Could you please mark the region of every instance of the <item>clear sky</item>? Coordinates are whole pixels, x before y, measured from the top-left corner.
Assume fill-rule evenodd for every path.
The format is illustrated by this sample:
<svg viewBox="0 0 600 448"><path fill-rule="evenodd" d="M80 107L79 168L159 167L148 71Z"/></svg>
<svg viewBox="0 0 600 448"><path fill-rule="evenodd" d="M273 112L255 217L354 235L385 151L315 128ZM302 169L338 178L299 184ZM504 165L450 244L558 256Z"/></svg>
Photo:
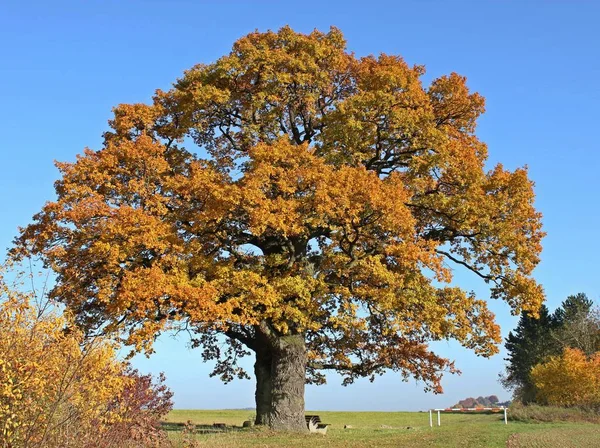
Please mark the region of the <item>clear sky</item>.
<svg viewBox="0 0 600 448"><path fill-rule="evenodd" d="M527 165L536 184L537 208L543 213L546 236L542 261L535 274L546 289L549 309L554 309L567 295L582 291L597 300L600 293L599 261L600 248L599 223L600 106L600 1L429 1L279 1L123 0L52 1L0 0L0 243L0 248L8 247L19 226L26 225L43 203L54 198L52 185L58 174L52 160L71 161L87 146L98 150L112 107L120 103L147 101L157 87L165 89L186 69L199 62L209 63L229 51L234 40L253 30L277 29L289 23L296 31L326 30L333 24L345 33L349 49L359 56L383 52L402 55L408 62L426 65L426 80L454 71L468 77L469 86L487 98L487 113L481 118L478 134L489 146L490 164L501 161L509 168ZM437 344L440 353L455 359L464 375L444 378L445 395L436 396L423 393L421 384L403 383L392 372L372 383L365 380L343 389L334 375L326 387L308 387L306 397L308 409L389 410L414 410L450 405L467 396L497 394L503 399L509 396L496 381L503 366L503 353L486 361L450 342ZM202 364L199 352L187 350L185 339L160 338L152 359L136 358L135 365L147 372L165 371L178 408L237 408L253 406L253 382L238 381L224 387L217 379L208 379L209 366ZM503 303L491 303L505 336L517 323ZM457 283L487 298L487 286L468 273L457 273Z"/></svg>

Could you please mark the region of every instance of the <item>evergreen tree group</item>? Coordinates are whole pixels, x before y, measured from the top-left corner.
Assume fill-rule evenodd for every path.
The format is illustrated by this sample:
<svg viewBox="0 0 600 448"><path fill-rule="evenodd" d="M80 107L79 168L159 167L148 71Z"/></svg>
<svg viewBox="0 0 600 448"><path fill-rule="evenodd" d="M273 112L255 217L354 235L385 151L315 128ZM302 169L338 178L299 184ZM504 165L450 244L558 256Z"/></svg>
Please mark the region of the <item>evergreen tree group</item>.
<svg viewBox="0 0 600 448"><path fill-rule="evenodd" d="M510 332L506 340L505 346L508 351L506 373L501 380L504 386L513 390L515 398L525 403L531 403L536 401L536 389L530 375L532 368L551 356L560 355L565 348L576 348L582 351L588 356L600 350L600 318L592 300L583 293L579 293L568 297L554 313L550 313L546 305L542 305L537 316L527 312L523 313L515 330Z"/></svg>

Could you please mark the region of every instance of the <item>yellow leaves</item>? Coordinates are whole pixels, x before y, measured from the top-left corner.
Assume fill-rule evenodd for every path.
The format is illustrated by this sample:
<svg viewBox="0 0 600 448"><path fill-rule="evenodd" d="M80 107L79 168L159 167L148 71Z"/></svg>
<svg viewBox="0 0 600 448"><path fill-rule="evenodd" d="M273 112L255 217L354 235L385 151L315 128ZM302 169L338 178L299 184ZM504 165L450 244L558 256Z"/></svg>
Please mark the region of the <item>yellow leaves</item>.
<svg viewBox="0 0 600 448"><path fill-rule="evenodd" d="M9 371L10 367L5 359L0 358L0 435L3 441L11 441L15 439L15 435L21 425L20 416L14 412L14 408L15 404L20 402L23 398L21 389L16 385L11 371Z"/></svg>
<svg viewBox="0 0 600 448"><path fill-rule="evenodd" d="M257 272L245 271L238 271L222 268L215 274L219 277L211 281L210 285L217 290L216 297L231 297L226 303L221 304L213 311L212 316L202 316L205 321L227 321L231 323L246 325L258 325L261 321L269 320L277 330L285 334L290 330L292 324L296 329L317 330L320 326L314 319L320 312L319 290L321 286L319 281L306 275L284 275L269 278L268 272L261 274ZM218 322L213 325L218 326Z"/></svg>
<svg viewBox="0 0 600 448"><path fill-rule="evenodd" d="M259 235L270 229L288 236L306 233L307 224L319 225L319 222L312 222L310 215L311 209L316 206L315 193L327 181L321 178L330 171L320 159L305 145L299 146L293 145L282 139L271 145L259 144L251 150L248 171L240 183L239 195L241 202L240 206L247 211L249 228L255 234Z"/></svg>
<svg viewBox="0 0 600 448"><path fill-rule="evenodd" d="M489 310L485 301L479 300L472 294L468 295L460 289L447 287L439 289L437 293L437 303L447 317L444 324L448 327L442 329L440 335L446 338L450 337L454 338L464 346L473 350L479 355L488 357L499 352L497 346L501 341L500 327L495 322L495 316Z"/></svg>
<svg viewBox="0 0 600 448"><path fill-rule="evenodd" d="M425 341L452 338L488 357L498 342L498 329L484 303L459 289L447 288L454 267L470 269L491 285L492 297L505 299L515 313L525 310L535 313L544 297L542 289L531 276L541 253L541 215L535 210L533 186L524 168L510 172L499 166L486 174L487 147L474 133L477 119L484 110L484 98L468 89L465 78L453 73L435 80L429 88L422 87L423 66L410 67L397 55L357 58L347 51L340 30L302 34L285 27L276 32L252 33L236 41L231 52L214 63L193 67L167 92L157 91L152 104L118 105L102 150L86 150L74 164L58 164L63 177L56 185L58 200L48 203L21 235L15 255L40 254L59 276L52 294L69 306L87 326L105 325L112 330L128 330L128 340L138 349L150 350L154 335L180 321L216 332L240 327L250 335L266 324L280 334L313 333L320 360L329 356L337 363L346 364L363 349L373 369L389 367L419 375L415 367L401 357L415 357L427 371L421 377L436 382L435 369L449 367L449 362L428 352Z"/></svg>
<svg viewBox="0 0 600 448"><path fill-rule="evenodd" d="M476 125L476 120L485 110L485 101L483 97L477 93L471 94L466 84L466 78L455 73L448 76L443 76L435 80L432 84L428 92L436 119L437 126L450 126L467 133L473 133Z"/></svg>
<svg viewBox="0 0 600 448"><path fill-rule="evenodd" d="M4 330L0 342L0 432L3 441L11 446L42 446L45 435L59 427L66 417L70 421L78 421L79 430L85 431L86 425L99 418L108 419L114 411L109 405L125 386L124 365L116 359L114 346L102 339L84 341L82 333L75 329L72 322L54 310L44 313L32 304L32 299L27 295L19 294L0 279L0 327Z"/></svg>
<svg viewBox="0 0 600 448"><path fill-rule="evenodd" d="M359 60L357 64L352 67L357 71L358 85L360 90L368 92L405 94L407 99L411 97L407 93L423 94L419 78L424 72L423 67L417 66L410 68L400 56L382 54L377 58L370 56L365 57Z"/></svg>
<svg viewBox="0 0 600 448"><path fill-rule="evenodd" d="M561 356L552 356L546 361L535 366L531 372L531 377L536 388L538 399L542 402L550 405L565 406L597 406L600 402L600 353L595 354L589 358L579 349L566 348Z"/></svg>
<svg viewBox="0 0 600 448"><path fill-rule="evenodd" d="M410 212L405 205L408 195L401 176L396 174L386 179L379 179L375 173L366 170L362 167L342 167L336 170L329 166L306 145L294 145L283 139L270 145L260 144L250 151L248 169L239 184L240 205L248 215L250 230L256 235L274 231L288 237L300 235L308 236L314 228L328 227L334 232L353 232L356 228L367 225L384 227L407 239L411 237L414 221Z"/></svg>
<svg viewBox="0 0 600 448"><path fill-rule="evenodd" d="M109 121L110 126L115 132L115 134L107 133L104 137L111 138L119 137L124 138L131 138L142 134L146 134L150 132L160 111L153 107L141 103L136 104L122 104L113 109L114 119Z"/></svg>
<svg viewBox="0 0 600 448"><path fill-rule="evenodd" d="M521 269L525 275L530 275L535 266L539 263L539 254L542 248L541 240L546 234L542 231L541 214L535 210L534 203L533 182L527 178L527 169L518 169L513 172L508 172L499 164L488 176L488 181L486 187L486 195L495 208L495 218L497 222L495 232L502 237L504 245L509 246L513 252L513 260Z"/></svg>
<svg viewBox="0 0 600 448"><path fill-rule="evenodd" d="M332 235L338 235L356 233L358 229L366 226L383 228L406 240L412 238L414 219L405 204L409 197L401 175L396 174L381 180L376 174L361 167L342 167L336 170L329 166L306 145L294 145L285 140L280 140L270 145L261 144L251 150L248 169L239 184L240 205L248 215L250 229L256 236L268 232L276 232L288 237L301 235L307 237L318 227L330 228Z"/></svg>
<svg viewBox="0 0 600 448"><path fill-rule="evenodd" d="M318 206L323 209L330 215L332 220L337 221L348 228L366 225L380 225L394 231L398 237L405 238L411 233L414 223L413 217L405 204L408 199L408 193L402 181L402 175L394 175L382 180L376 174L361 167L343 167L331 172L331 176L324 195L320 196Z"/></svg>
<svg viewBox="0 0 600 448"><path fill-rule="evenodd" d="M3 280L0 266L0 326L3 332L0 342L0 446L5 447L20 447L121 446L136 438L131 430L147 430L170 409L170 392L162 384L154 384L151 377L140 375L118 357L117 344L103 336L85 336L69 313L63 313L58 305L32 293L23 292ZM18 281L23 277L22 273L10 271L10 276Z"/></svg>
<svg viewBox="0 0 600 448"><path fill-rule="evenodd" d="M349 74L356 82L356 89L336 104L335 108L324 115L323 120L326 124L319 139L322 145L324 157L331 163L336 164L365 165L368 169L379 170L386 170L399 163L410 164L412 158L431 147L435 147L440 138L432 120L432 114L428 99L419 79L423 72L421 67L410 68L400 57L394 56L382 55L378 58L368 57L356 61L349 67Z"/></svg>
<svg viewBox="0 0 600 448"><path fill-rule="evenodd" d="M345 47L345 42L340 32L332 27L331 33L325 34L316 30L308 35L298 34L288 27L284 27L276 33L271 31L264 33L254 32L238 40L234 45L232 53L218 61L217 67L222 66L230 71L236 69L246 69L244 75L248 76L260 67L261 81L270 86L267 90L271 94L266 100L286 99L281 97L285 91L281 87L294 83L303 88L305 94L309 97L311 93L310 87L317 81L315 87L321 84L325 86L330 82L329 73L339 67L344 61L346 57L343 51Z"/></svg>

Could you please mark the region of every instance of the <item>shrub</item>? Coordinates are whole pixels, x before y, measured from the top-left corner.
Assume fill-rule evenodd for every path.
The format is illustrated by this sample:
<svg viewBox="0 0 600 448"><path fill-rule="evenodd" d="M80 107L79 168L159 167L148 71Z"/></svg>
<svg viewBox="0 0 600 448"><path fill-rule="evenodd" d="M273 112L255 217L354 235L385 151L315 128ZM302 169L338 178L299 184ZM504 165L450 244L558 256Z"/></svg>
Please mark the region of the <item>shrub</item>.
<svg viewBox="0 0 600 448"><path fill-rule="evenodd" d="M129 446L154 447L170 446L166 434L160 427L160 419L172 409L172 393L164 383L165 379L163 373L156 379L149 375L142 375L136 370L128 369L125 374L129 381L119 396L113 401L113 405L117 407L121 420L109 426L102 439L102 444L94 445L103 448L121 447L127 442Z"/></svg>
<svg viewBox="0 0 600 448"><path fill-rule="evenodd" d="M595 407L600 406L600 351L588 358L584 352L578 349L566 348L561 356L553 356L546 361L535 366L530 373L537 392L537 399L539 403L557 406L572 406Z"/></svg>
<svg viewBox="0 0 600 448"><path fill-rule="evenodd" d="M595 411L591 409L577 408L570 408L555 406L545 406L533 404L524 405L518 402L513 402L508 410L508 416L509 420L530 423L569 421L574 422L585 422L600 423L600 415Z"/></svg>
<svg viewBox="0 0 600 448"><path fill-rule="evenodd" d="M0 326L2 333L0 340L0 444L1 448L55 447L110 448L115 447L160 445L166 442L158 427L158 419L169 411L171 394L165 386L161 376L155 384L152 377L141 375L116 357L116 344L102 337L88 339L78 330L69 316L48 305L39 303L32 294L23 293L8 284L0 271Z"/></svg>

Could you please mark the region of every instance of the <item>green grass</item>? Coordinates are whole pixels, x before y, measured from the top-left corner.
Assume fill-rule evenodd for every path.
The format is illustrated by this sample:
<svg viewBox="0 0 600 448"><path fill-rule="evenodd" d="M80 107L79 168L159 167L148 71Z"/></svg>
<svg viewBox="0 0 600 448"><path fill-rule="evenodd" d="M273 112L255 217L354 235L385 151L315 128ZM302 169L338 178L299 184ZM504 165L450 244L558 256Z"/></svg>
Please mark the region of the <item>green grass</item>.
<svg viewBox="0 0 600 448"><path fill-rule="evenodd" d="M197 436L197 446L225 448L254 447L268 448L283 447L313 448L324 447L364 448L409 447L413 448L428 447L500 447L521 448L556 447L600 447L600 427L589 423L536 423L514 422L504 425L501 415L453 414L442 414L442 427L429 428L428 413L404 412L351 412L307 411L307 414L318 414L324 423L331 424L327 436L313 434L299 435L280 434L261 429L246 430L242 432L202 435ZM175 410L168 415L167 422L185 422L189 420L197 424L223 423L240 426L243 421L251 418L253 411L235 410ZM176 441L181 439L180 434L171 433L171 438ZM351 425L353 429L344 429L344 425Z"/></svg>
<svg viewBox="0 0 600 448"><path fill-rule="evenodd" d="M600 446L600 428L594 427L590 425L579 425L576 427L571 427L553 428L542 431L514 434L510 437L506 447L510 448L535 448L554 447L567 448L596 447Z"/></svg>

